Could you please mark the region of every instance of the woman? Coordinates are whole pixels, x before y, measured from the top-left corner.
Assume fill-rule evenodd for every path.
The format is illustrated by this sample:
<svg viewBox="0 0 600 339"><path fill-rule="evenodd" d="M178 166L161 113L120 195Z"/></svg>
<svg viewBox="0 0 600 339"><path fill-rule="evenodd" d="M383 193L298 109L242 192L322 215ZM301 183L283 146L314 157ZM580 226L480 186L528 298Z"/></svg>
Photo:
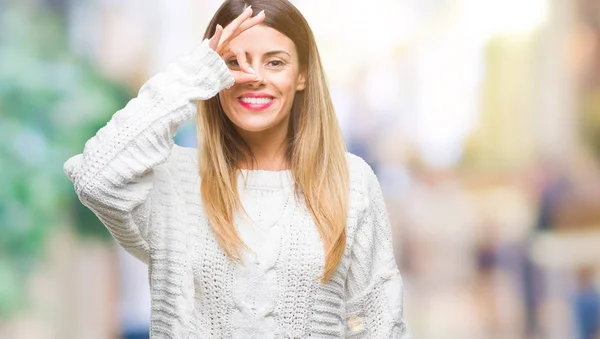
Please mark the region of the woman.
<svg viewBox="0 0 600 339"><path fill-rule="evenodd" d="M126 250L149 265L152 305L151 338L409 338L402 307L402 281L394 259L389 221L377 179L367 164L358 157L346 153L327 87L314 37L305 19L290 2L283 0L228 0L222 5L207 28L203 44L148 81L136 97L87 143L83 153L68 160L64 168L82 202L92 209ZM180 124L196 115L199 139L199 151L174 146L172 138Z"/></svg>

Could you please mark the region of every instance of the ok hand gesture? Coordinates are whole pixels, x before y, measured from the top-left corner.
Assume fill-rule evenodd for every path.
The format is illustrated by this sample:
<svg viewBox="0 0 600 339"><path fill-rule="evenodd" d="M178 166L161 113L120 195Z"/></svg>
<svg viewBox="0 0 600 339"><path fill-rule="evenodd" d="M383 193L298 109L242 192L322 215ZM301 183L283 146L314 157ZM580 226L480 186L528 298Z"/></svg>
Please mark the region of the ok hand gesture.
<svg viewBox="0 0 600 339"><path fill-rule="evenodd" d="M240 83L252 81L256 80L256 74L247 61L245 51L236 49L231 49L229 45L232 40L246 30L264 21L265 17L264 10L252 18L252 11L251 7L247 7L240 15L224 28L218 24L216 28L215 33L209 40L209 47L217 53L223 58L231 56L235 56L239 65L241 71L231 70L233 76L236 82Z"/></svg>

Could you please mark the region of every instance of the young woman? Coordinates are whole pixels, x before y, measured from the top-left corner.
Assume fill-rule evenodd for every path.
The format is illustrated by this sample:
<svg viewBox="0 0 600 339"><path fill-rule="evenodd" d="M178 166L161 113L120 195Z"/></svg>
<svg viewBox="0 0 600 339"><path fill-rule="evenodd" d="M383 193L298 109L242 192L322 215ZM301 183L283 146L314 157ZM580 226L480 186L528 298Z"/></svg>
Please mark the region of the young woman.
<svg viewBox="0 0 600 339"><path fill-rule="evenodd" d="M64 168L83 204L91 208L126 250L148 264L152 305L151 338L410 338L403 313L401 277L394 260L388 218L377 177L363 160L345 152L313 34L300 12L287 0L225 0L207 28L203 44L149 80L135 97L86 143L83 153L68 160ZM196 116L199 140L199 150L177 147L172 139L180 124Z"/></svg>

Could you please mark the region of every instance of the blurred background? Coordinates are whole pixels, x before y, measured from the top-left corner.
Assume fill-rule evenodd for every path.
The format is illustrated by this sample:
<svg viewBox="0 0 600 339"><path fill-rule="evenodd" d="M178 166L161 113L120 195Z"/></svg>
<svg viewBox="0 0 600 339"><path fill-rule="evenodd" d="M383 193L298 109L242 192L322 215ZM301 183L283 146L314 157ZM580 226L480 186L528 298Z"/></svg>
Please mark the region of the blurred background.
<svg viewBox="0 0 600 339"><path fill-rule="evenodd" d="M405 280L405 312L416 339L515 338L597 339L600 316L600 0L329 0L295 0L316 34L339 118L351 152L362 156L373 166L381 182L391 215L398 264ZM133 97L144 81L200 42L206 25L221 2L217 0L87 0L0 0L0 339L83 339L142 338L148 326L149 304L146 268L119 249L96 218L77 201L71 184L61 171L66 158L81 151L85 142ZM175 141L184 146L195 146L194 125L183 125Z"/></svg>

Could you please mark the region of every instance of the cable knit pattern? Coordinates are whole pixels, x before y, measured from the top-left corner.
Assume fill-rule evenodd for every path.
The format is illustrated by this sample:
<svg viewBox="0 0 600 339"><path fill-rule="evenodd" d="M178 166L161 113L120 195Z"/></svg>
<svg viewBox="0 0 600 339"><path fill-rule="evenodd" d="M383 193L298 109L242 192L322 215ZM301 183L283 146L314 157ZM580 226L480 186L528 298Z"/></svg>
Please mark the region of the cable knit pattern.
<svg viewBox="0 0 600 339"><path fill-rule="evenodd" d="M362 166L363 187L360 199L364 202L356 229L353 235L346 289L347 300L346 319L350 329L348 337L355 338L411 338L403 313L402 296L402 280L396 265L393 250L391 229L381 189L374 173L369 166Z"/></svg>
<svg viewBox="0 0 600 339"><path fill-rule="evenodd" d="M195 101L208 99L235 82L222 59L208 47L206 41L190 54L181 58L146 83L137 95L85 144L83 153L73 157L65 163L65 171L81 201L95 213L121 245L133 255L148 264L152 303L151 338L393 338L410 338L402 307L402 282L392 252L390 227L378 182L370 167L359 157L348 155L351 182L346 247L341 263L330 281L323 285L319 281L324 265L324 252L318 230L303 201L286 193L292 183L290 174L249 171L243 175L260 177L263 185L252 185L252 180L239 187L241 200L252 219L236 215L235 222L242 239L254 248L255 256L245 251L243 266L232 263L219 245L208 222L201 202L197 150L175 146L172 139L181 123L194 117L196 110ZM281 185L271 185L271 180L291 180Z"/></svg>

